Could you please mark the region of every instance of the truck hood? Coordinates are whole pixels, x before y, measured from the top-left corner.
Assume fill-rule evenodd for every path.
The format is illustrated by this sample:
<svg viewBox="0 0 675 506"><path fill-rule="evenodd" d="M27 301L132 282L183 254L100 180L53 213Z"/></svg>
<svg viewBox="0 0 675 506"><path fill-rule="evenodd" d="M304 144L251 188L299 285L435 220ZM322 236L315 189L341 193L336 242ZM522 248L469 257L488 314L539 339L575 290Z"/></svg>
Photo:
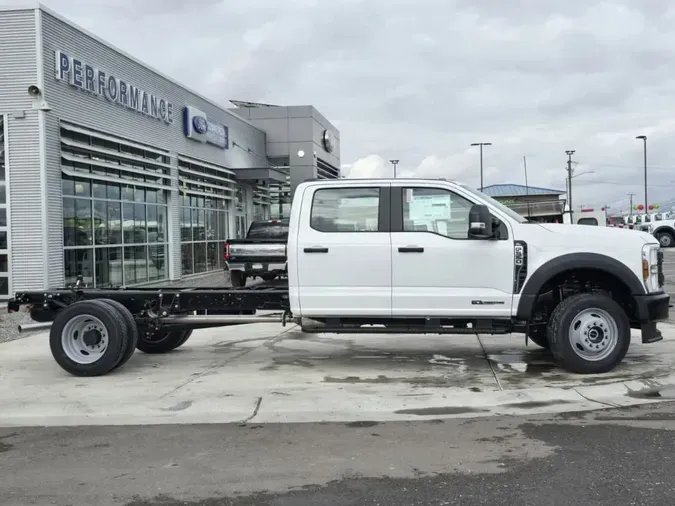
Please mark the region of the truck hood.
<svg viewBox="0 0 675 506"><path fill-rule="evenodd" d="M555 242L565 242L569 240L589 243L602 243L609 246L613 243L619 243L623 244L627 241L635 241L641 244L648 243L658 243L655 237L648 233L635 230L626 229L611 227L602 227L582 225L561 224L549 223L543 223L539 224L528 224L523 226L531 227L533 226L540 227L552 233L551 240Z"/></svg>

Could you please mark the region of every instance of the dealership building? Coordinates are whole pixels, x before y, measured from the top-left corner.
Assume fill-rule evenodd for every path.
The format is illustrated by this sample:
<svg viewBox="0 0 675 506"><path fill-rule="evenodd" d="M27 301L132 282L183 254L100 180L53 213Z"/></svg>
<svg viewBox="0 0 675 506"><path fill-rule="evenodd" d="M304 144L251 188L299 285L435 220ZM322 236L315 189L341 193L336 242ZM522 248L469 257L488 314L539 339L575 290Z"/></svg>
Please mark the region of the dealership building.
<svg viewBox="0 0 675 506"><path fill-rule="evenodd" d="M40 5L29 7L0 7L0 299L20 290L60 287L75 281L80 273L88 286L138 285L176 279L222 269L223 243L229 237L243 237L251 221L286 214L293 189L307 178L340 178L340 143L338 130L312 106L280 106L234 101L226 108L190 90Z"/></svg>

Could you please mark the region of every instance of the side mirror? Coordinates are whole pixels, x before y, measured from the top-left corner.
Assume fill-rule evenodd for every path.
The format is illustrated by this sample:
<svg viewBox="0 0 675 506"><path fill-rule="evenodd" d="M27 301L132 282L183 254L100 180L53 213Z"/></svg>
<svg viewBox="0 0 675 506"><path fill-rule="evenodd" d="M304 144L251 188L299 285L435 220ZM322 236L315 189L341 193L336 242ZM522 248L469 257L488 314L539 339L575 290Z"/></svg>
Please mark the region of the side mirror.
<svg viewBox="0 0 675 506"><path fill-rule="evenodd" d="M472 238L483 239L488 239L493 237L492 218L488 207L484 205L473 205L470 210L469 215L469 227L468 236Z"/></svg>

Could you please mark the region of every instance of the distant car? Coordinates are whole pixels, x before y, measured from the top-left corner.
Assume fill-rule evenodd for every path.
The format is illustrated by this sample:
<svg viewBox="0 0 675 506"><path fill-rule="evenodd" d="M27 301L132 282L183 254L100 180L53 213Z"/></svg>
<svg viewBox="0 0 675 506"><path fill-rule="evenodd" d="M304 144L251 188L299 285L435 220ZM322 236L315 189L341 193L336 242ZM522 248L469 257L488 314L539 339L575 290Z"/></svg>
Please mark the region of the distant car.
<svg viewBox="0 0 675 506"><path fill-rule="evenodd" d="M248 278L260 277L265 281L271 281L276 278L287 274L287 267L286 246L288 239L289 219L270 219L268 220L254 221L249 228L245 239L228 239L225 244L224 258L226 263L226 269L229 273L232 285L236 287L244 287Z"/></svg>

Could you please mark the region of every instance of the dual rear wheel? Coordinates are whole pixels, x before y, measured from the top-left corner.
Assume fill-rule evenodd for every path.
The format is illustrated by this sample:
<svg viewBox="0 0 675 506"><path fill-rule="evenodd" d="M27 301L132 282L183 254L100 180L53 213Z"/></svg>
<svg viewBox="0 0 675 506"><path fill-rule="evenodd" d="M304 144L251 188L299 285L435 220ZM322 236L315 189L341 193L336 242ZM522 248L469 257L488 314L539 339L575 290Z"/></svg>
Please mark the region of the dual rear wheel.
<svg viewBox="0 0 675 506"><path fill-rule="evenodd" d="M74 376L101 376L122 366L131 358L136 348L149 354L166 353L184 344L190 337L192 331L183 331L177 332L161 331L150 332L146 329L139 329L130 311L117 301L106 299L76 302L58 313L50 329L50 348L55 361L65 370Z"/></svg>

